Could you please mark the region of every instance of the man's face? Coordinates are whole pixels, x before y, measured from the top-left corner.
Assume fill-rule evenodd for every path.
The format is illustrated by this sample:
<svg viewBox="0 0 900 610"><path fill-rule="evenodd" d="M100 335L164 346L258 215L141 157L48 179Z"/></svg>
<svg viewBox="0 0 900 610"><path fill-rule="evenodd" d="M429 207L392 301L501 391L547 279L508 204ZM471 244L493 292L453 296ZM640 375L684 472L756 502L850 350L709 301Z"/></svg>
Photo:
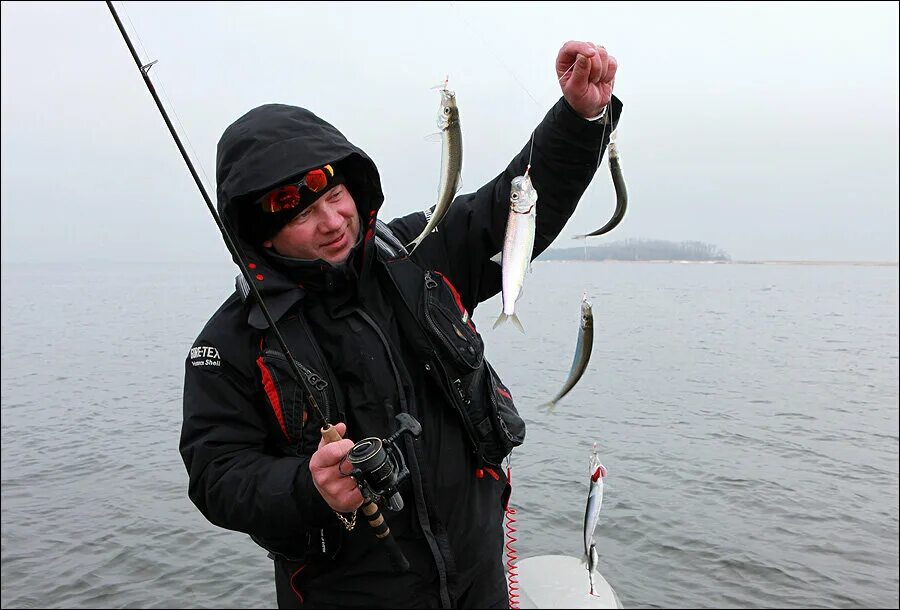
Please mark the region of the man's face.
<svg viewBox="0 0 900 610"><path fill-rule="evenodd" d="M343 184L339 184L317 199L315 203L296 216L273 237L263 242L264 247L273 247L280 255L301 259L321 259L333 264L345 262L359 235L359 216L354 199Z"/></svg>

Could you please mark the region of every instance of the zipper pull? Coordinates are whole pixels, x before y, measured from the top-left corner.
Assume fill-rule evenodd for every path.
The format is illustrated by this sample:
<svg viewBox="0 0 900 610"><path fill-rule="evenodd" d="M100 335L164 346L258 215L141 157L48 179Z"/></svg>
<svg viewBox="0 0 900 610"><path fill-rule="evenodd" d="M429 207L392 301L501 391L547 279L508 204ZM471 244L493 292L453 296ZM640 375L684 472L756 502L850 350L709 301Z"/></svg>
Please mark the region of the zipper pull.
<svg viewBox="0 0 900 610"><path fill-rule="evenodd" d="M314 373L308 373L308 380L311 385L320 391L324 391L328 386L328 382Z"/></svg>
<svg viewBox="0 0 900 610"><path fill-rule="evenodd" d="M469 404L470 401L465 394L461 386L461 379L454 379L453 383L457 393L460 398L465 404Z"/></svg>
<svg viewBox="0 0 900 610"><path fill-rule="evenodd" d="M425 276L425 284L427 289L434 289L438 284L432 277L430 271L426 271Z"/></svg>

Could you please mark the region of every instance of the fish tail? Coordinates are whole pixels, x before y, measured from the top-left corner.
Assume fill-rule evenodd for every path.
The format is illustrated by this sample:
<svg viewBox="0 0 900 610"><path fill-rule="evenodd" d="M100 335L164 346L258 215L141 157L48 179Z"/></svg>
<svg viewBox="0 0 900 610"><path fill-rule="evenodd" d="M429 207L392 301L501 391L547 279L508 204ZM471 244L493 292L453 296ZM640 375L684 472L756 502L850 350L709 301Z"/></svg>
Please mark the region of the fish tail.
<svg viewBox="0 0 900 610"><path fill-rule="evenodd" d="M519 330L521 332L525 335L525 331L523 326L515 313L514 313L509 316L512 322Z"/></svg>
<svg viewBox="0 0 900 610"><path fill-rule="evenodd" d="M508 318L507 314L503 313L501 313L495 322L493 326L494 330Z"/></svg>
<svg viewBox="0 0 900 610"><path fill-rule="evenodd" d="M421 243L422 239L420 236L419 238L417 238L412 242L406 246L406 249L408 253L410 256L413 252L418 246Z"/></svg>
<svg viewBox="0 0 900 610"><path fill-rule="evenodd" d="M539 406L539 409L544 409L548 411L548 412L552 412L554 411L556 406L556 402L555 400L551 400Z"/></svg>

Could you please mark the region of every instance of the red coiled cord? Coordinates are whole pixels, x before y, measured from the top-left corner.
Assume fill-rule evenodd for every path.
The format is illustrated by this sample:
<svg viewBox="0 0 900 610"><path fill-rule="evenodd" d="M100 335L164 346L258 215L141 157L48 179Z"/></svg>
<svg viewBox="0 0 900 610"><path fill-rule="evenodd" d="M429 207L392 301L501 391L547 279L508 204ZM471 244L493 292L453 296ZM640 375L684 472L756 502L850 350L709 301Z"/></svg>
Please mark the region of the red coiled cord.
<svg viewBox="0 0 900 610"><path fill-rule="evenodd" d="M516 514L516 509L509 506L508 500L505 513L506 525L506 533L507 541L505 545L506 549L507 561L509 600L509 608L514 610L519 608L518 577L517 567L516 563L517 559L517 554L513 546L517 539L513 534L518 530L513 524L518 520L513 516ZM507 467L507 479L511 486L511 472L509 467Z"/></svg>

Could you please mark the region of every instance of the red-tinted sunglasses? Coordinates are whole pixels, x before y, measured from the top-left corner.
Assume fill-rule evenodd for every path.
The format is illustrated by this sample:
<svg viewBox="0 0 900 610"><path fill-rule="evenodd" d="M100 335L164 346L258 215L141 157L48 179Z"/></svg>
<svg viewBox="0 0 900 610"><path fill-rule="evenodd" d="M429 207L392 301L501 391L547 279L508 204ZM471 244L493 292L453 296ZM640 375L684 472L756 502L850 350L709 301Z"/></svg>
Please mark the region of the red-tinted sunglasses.
<svg viewBox="0 0 900 610"><path fill-rule="evenodd" d="M334 176L334 171L331 165L326 165L322 168L315 169L308 171L300 181L279 187L269 192L258 200L260 206L264 212L275 213L294 208L301 204L301 187L305 187L313 193L318 193L325 189L329 182L329 178Z"/></svg>

